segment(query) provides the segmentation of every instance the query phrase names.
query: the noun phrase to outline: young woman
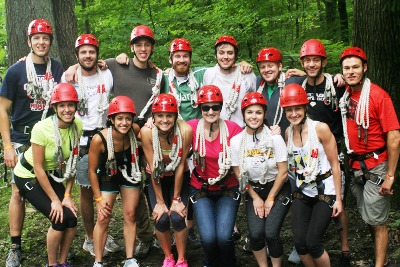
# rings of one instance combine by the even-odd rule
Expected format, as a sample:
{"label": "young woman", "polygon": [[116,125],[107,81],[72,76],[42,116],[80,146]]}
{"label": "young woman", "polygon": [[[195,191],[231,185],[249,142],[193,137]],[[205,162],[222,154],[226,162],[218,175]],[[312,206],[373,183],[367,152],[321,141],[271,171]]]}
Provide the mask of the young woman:
{"label": "young woman", "polygon": [[265,97],[260,93],[256,92],[252,92],[245,95],[242,101],[241,107],[246,127],[241,133],[232,138],[231,142],[232,154],[232,164],[235,175],[239,178],[240,190],[245,194],[246,212],[249,232],[250,246],[257,261],[259,266],[268,267],[265,243],[267,244],[273,267],[278,267],[282,266],[283,245],[280,236],[280,230],[290,205],[290,185],[287,181],[287,155],[285,143],[281,135],[272,135],[270,128],[264,124],[267,110],[267,105]]}
{"label": "young woman", "polygon": [[[185,222],[188,199],[188,191],[190,172],[186,160],[192,141],[192,129],[187,123],[181,120],[177,120],[178,116],[178,102],[172,94],[160,94],[154,100],[152,107],[152,114],[154,126],[153,128],[144,127],[141,129],[142,143],[145,156],[148,163],[147,168],[147,175],[151,182],[149,186],[149,194],[151,206],[153,211],[152,215],[155,222],[156,234],[165,255],[162,267],[187,267],[188,265],[185,259],[186,245],[186,241],[188,233]],[[171,249],[170,219],[172,224],[179,259],[175,262]]]}
{"label": "young woman", "polygon": [[124,233],[126,256],[124,267],[138,267],[138,263],[134,257],[134,246],[136,234],[136,227],[135,214],[139,200],[141,176],[139,165],[138,146],[136,138],[139,132],[139,126],[132,122],[136,113],[133,101],[129,97],[123,96],[117,96],[109,103],[108,114],[109,122],[111,126],[101,131],[93,137],[89,151],[89,164],[88,168],[90,181],[96,203],[97,215],[97,221],[95,226],[93,235],[95,255],[95,261],[93,266],[99,267],[103,266],[102,262],[103,252],[107,237],[107,232],[113,207],[118,193],[122,194],[121,195],[123,209]]}
{"label": "young woman", "polygon": [[299,84],[289,84],[283,88],[280,98],[280,105],[284,110],[290,125],[286,131],[286,135],[289,169],[291,173],[290,177],[295,179],[296,188],[293,194],[292,211],[292,224],[293,236],[296,249],[305,267],[325,267],[330,266],[329,256],[322,246],[322,239],[332,217],[337,217],[342,211],[341,180],[341,176],[335,139],[327,124],[311,120],[307,115],[307,105],[309,101],[305,91]]}
{"label": "young woman", "polygon": [[[39,211],[50,220],[52,224],[47,233],[47,242],[48,266],[56,266],[69,267],[67,256],[76,232],[77,220],[77,209],[71,195],[77,163],[79,141],[82,131],[82,123],[79,119],[75,119],[75,112],[77,108],[78,96],[74,87],[67,83],[60,83],[55,87],[50,99],[50,103],[56,114],[37,123],[31,133],[31,140],[32,146],[23,154],[14,170],[16,184],[22,196],[30,202]],[[63,181],[67,182],[64,187]],[[56,259],[59,254],[59,260]]]}
{"label": "young woman", "polygon": [[220,116],[223,100],[222,93],[218,87],[212,85],[202,86],[198,93],[198,101],[202,114],[202,119],[191,120],[187,123],[192,127],[193,133],[192,147],[194,151],[194,160],[195,168],[192,173],[190,181],[190,200],[193,204],[194,213],[201,239],[203,251],[203,266],[236,266],[236,260],[232,235],[233,229],[240,200],[240,195],[238,191],[238,182],[231,169],[231,164],[230,139],[243,130],[235,122],[220,120]]}

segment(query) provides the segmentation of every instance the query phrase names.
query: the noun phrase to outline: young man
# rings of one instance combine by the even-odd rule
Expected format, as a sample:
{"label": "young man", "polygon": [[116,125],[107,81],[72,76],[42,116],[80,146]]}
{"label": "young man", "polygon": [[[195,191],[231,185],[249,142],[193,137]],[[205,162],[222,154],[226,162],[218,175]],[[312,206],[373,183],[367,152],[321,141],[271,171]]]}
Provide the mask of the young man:
{"label": "young man", "polygon": [[[301,65],[308,76],[302,77],[293,77],[286,80],[286,84],[297,83],[301,85],[305,89],[309,100],[308,111],[312,119],[327,123],[335,138],[337,144],[338,154],[340,154],[341,139],[343,135],[343,130],[340,126],[342,122],[338,104],[338,101],[344,92],[342,80],[340,75],[333,77],[329,74],[323,72],[323,70],[327,63],[326,51],[324,46],[319,40],[311,39],[303,43],[300,52],[300,57]],[[348,214],[345,209],[339,216],[339,220],[341,227],[340,231],[341,247],[341,253],[340,262],[342,267],[350,266],[348,235]],[[348,183],[344,183],[344,177],[343,173],[344,169],[342,169],[342,181],[344,184],[343,202],[345,207]],[[344,166],[341,163],[341,168]]]}
{"label": "young man", "polygon": [[[9,68],[5,76],[0,92],[0,132],[3,140],[4,148],[4,161],[6,166],[10,168],[14,168],[18,160],[18,155],[24,152],[30,145],[30,132],[35,123],[45,118],[47,114],[53,111],[49,110],[50,97],[55,85],[60,81],[63,69],[60,63],[50,58],[49,53],[53,39],[53,33],[52,28],[49,22],[43,19],[36,19],[29,24],[28,31],[28,44],[31,50],[25,61],[21,61],[16,63]],[[20,266],[21,258],[21,237],[25,213],[25,202],[21,197],[12,177],[12,193],[9,206],[9,218],[11,241],[11,247],[5,263],[7,267],[13,267]],[[8,117],[11,110],[11,118]]]}
{"label": "young man", "polygon": [[231,36],[220,36],[214,45],[215,51],[215,57],[217,61],[217,66],[207,69],[204,75],[203,81],[203,85],[214,85],[220,88],[222,92],[224,101],[221,113],[221,118],[233,121],[243,127],[244,125],[243,118],[240,107],[241,101],[245,94],[256,89],[256,77],[254,73],[242,74],[239,67],[235,65],[235,63],[238,57],[238,50],[239,52],[237,41]]}
{"label": "young man", "polygon": [[396,167],[399,159],[400,125],[391,99],[387,92],[369,80],[366,76],[367,68],[367,56],[361,48],[351,47],[344,50],[340,58],[344,79],[347,85],[346,92],[340,100],[340,106],[343,119],[344,138],[353,174],[351,186],[351,190],[356,198],[358,209],[363,219],[370,229],[375,247],[375,262],[365,266],[388,266],[387,250],[388,246],[388,231],[386,223],[390,209],[390,197],[393,193],[393,186],[395,182]]}
{"label": "young man", "polygon": [[[78,105],[77,116],[83,121],[83,134],[80,141],[79,161],[77,167],[76,180],[80,187],[80,207],[84,228],[85,226],[86,237],[82,248],[87,251],[93,256],[95,256],[93,242],[94,217],[93,198],[93,194],[88,175],[88,153],[91,140],[94,134],[98,131],[106,127],[106,123],[109,94],[113,86],[113,78],[111,72],[108,70],[101,71],[97,66],[99,50],[99,45],[96,37],[91,34],[82,34],[76,39],[75,46],[75,52],[79,66],[77,70],[78,82],[74,84],[79,96],[80,101]],[[108,236],[105,248],[106,252],[114,252],[119,250],[119,246],[114,241],[112,237]],[[65,82],[65,77],[63,76],[61,81]]]}

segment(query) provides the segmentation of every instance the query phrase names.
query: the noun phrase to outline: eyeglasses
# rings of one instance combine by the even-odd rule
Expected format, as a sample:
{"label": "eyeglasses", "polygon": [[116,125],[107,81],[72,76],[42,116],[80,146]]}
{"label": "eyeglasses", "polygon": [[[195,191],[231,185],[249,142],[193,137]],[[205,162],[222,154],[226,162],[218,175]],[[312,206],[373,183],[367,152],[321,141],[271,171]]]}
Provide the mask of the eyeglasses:
{"label": "eyeglasses", "polygon": [[221,109],[221,105],[219,104],[210,106],[206,105],[201,105],[201,109],[202,111],[207,112],[211,109],[214,111],[220,111]]}

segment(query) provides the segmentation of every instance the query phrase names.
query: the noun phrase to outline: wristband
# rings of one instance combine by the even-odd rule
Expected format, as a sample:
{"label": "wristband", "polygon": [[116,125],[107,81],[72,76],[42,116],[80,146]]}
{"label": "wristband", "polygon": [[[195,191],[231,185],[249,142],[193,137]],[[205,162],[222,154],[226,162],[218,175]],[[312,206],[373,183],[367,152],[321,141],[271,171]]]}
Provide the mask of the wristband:
{"label": "wristband", "polygon": [[4,146],[4,150],[11,149],[14,147],[11,145],[7,145],[9,146]]}
{"label": "wristband", "polygon": [[177,201],[179,204],[182,200],[181,199],[181,197],[173,197],[172,199],[173,201]]}
{"label": "wristband", "polygon": [[268,196],[267,199],[269,201],[274,201],[274,197],[272,197]]}
{"label": "wristband", "polygon": [[391,176],[387,174],[386,176],[386,180],[393,181],[394,180],[394,176]]}
{"label": "wristband", "polygon": [[95,198],[96,203],[99,203],[103,198],[101,195],[99,198]]}
{"label": "wristband", "polygon": [[64,197],[71,197],[71,194],[67,193],[66,194],[65,192]]}

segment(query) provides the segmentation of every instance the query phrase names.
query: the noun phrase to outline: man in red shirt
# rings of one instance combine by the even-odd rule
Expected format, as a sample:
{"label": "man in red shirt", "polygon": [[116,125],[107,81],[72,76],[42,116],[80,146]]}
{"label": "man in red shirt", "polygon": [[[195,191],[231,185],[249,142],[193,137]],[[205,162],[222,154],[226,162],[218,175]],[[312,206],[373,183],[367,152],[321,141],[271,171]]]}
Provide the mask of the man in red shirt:
{"label": "man in red shirt", "polygon": [[393,187],[397,163],[399,158],[400,128],[398,119],[391,99],[387,92],[369,80],[366,76],[367,66],[367,58],[365,53],[361,48],[351,47],[344,50],[340,58],[344,78],[347,85],[346,91],[340,101],[340,106],[343,118],[343,124],[346,147],[350,157],[350,166],[354,171],[354,176],[351,185],[351,191],[356,197],[358,209],[364,221],[369,225],[375,245],[375,264],[366,266],[386,266],[388,262],[387,250],[388,244],[388,230],[386,224],[390,208],[390,197],[393,193]]}

